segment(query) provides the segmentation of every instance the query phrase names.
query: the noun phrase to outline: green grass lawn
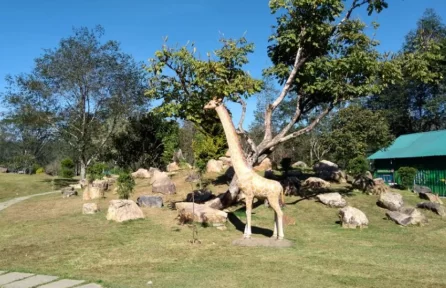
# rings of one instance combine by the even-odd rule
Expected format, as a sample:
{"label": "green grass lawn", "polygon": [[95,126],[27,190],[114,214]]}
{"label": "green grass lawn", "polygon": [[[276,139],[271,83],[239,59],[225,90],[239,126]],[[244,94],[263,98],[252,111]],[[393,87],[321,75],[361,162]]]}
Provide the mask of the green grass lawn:
{"label": "green grass lawn", "polygon": [[54,189],[52,186],[51,181],[53,177],[44,174],[34,175],[28,175],[8,173],[0,173],[0,202],[8,200],[12,198],[30,195],[35,194],[42,193],[50,191]]}
{"label": "green grass lawn", "polygon": [[[347,197],[348,203],[366,213],[371,223],[368,229],[348,230],[340,228],[336,208],[329,208],[312,200],[302,200],[297,197],[286,197],[287,206],[284,210],[285,215],[296,220],[295,224],[285,226],[285,237],[295,243],[291,248],[236,247],[231,245],[232,240],[241,238],[245,218],[243,206],[235,207],[225,232],[212,227],[198,227],[198,237],[202,244],[190,244],[191,227],[177,225],[176,212],[165,207],[161,209],[143,209],[146,219],[119,224],[105,220],[108,201],[117,197],[109,191],[106,199],[96,201],[103,211],[95,215],[82,215],[82,197],[62,198],[57,194],[33,198],[10,207],[0,213],[0,270],[33,272],[94,281],[111,288],[147,287],[147,281],[153,281],[152,287],[400,287],[446,287],[445,265],[446,247],[446,220],[430,212],[422,211],[429,219],[428,225],[421,227],[401,227],[385,219],[385,210],[376,205],[376,197],[358,194]],[[272,234],[273,211],[262,205],[253,210],[253,226],[254,237],[267,237]],[[139,182],[137,192],[132,199],[143,193],[150,194],[150,187],[144,182]],[[411,206],[419,201],[413,194],[403,192],[406,203]],[[187,184],[178,191],[177,198],[183,197],[187,190]],[[176,182],[184,176],[177,175]]]}

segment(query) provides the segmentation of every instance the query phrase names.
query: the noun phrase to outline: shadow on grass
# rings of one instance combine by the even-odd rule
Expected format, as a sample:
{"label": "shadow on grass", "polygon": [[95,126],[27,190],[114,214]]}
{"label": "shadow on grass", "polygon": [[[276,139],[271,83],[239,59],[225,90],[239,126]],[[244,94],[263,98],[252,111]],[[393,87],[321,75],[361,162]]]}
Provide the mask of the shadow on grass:
{"label": "shadow on grass", "polygon": [[[232,224],[233,224],[236,229],[241,232],[244,233],[245,225],[240,219],[238,215],[246,213],[246,207],[244,206],[232,212],[228,212],[228,221]],[[259,227],[251,225],[252,234],[262,235],[268,237],[272,237],[273,233],[273,231],[272,230]],[[256,201],[253,205],[253,210],[257,207],[263,204],[263,202],[261,201]],[[251,214],[255,214],[254,210]]]}
{"label": "shadow on grass", "polygon": [[67,178],[57,178],[53,179],[45,179],[41,182],[52,183],[53,186],[54,184],[54,189],[58,190],[59,189],[69,186],[71,184],[77,184],[79,180]]}

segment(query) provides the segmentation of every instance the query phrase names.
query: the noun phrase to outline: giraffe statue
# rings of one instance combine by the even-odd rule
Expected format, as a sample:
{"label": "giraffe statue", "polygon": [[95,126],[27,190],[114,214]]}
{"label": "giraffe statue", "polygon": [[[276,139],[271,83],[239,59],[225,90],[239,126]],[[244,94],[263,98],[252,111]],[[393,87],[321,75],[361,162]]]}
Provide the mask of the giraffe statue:
{"label": "giraffe statue", "polygon": [[279,240],[284,239],[283,224],[283,213],[280,206],[279,197],[283,197],[283,188],[279,182],[261,177],[248,165],[240,144],[239,139],[231,118],[227,110],[221,100],[214,99],[204,106],[204,109],[215,109],[219,117],[224,129],[231,157],[231,161],[236,175],[238,179],[238,185],[241,191],[245,193],[246,207],[246,211],[247,221],[244,232],[244,238],[251,238],[251,218],[252,206],[254,197],[260,199],[267,199],[271,207],[275,212],[274,230],[273,237]]}

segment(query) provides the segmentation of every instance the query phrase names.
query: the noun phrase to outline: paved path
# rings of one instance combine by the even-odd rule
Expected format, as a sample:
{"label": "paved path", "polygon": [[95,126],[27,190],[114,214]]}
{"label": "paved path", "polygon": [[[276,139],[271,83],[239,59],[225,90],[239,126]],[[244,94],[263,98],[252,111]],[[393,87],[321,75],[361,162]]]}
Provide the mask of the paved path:
{"label": "paved path", "polygon": [[14,198],[10,200],[4,202],[0,202],[0,211],[1,211],[7,208],[12,205],[17,203],[28,199],[37,196],[46,195],[51,194],[60,193],[60,190],[56,191],[55,191],[43,193],[26,196]]}
{"label": "paved path", "polygon": [[4,271],[0,271],[0,288],[62,288],[102,288],[102,286],[92,283],[86,285],[84,280],[80,280],[60,279],[56,276],[41,275],[37,275],[29,273],[8,272]]}

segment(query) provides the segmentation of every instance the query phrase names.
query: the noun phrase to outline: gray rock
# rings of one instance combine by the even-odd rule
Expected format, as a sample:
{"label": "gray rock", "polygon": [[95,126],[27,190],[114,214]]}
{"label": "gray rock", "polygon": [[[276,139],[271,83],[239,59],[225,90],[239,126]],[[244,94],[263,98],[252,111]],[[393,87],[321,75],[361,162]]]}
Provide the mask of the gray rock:
{"label": "gray rock", "polygon": [[399,193],[387,192],[383,192],[379,197],[378,203],[377,201],[378,206],[385,208],[392,211],[397,211],[404,206],[402,195],[398,194]]}
{"label": "gray rock", "polygon": [[360,210],[356,208],[349,206],[348,206],[339,210],[339,217],[343,228],[350,228],[354,229],[358,227],[361,228],[367,228],[369,223],[369,221],[365,214]]}
{"label": "gray rock", "polygon": [[338,193],[337,192],[335,193],[326,193],[317,195],[316,198],[321,202],[326,205],[330,207],[345,207],[347,204],[346,200]]}
{"label": "gray rock", "polygon": [[138,206],[143,207],[152,207],[161,208],[163,205],[163,201],[162,197],[158,196],[148,195],[143,195],[138,197],[136,202]]}
{"label": "gray rock", "polygon": [[426,209],[430,210],[439,215],[443,217],[446,216],[446,212],[444,206],[438,203],[430,202],[420,202],[422,203],[418,203],[417,206],[419,208]]}
{"label": "gray rock", "polygon": [[417,193],[432,193],[432,191],[429,187],[420,185],[416,185],[416,183],[413,188],[413,191]]}
{"label": "gray rock", "polygon": [[78,196],[78,192],[72,187],[65,187],[64,189],[63,187],[61,191],[62,197],[66,198],[74,196]]}
{"label": "gray rock", "polygon": [[347,182],[345,173],[339,169],[338,165],[332,162],[325,160],[321,160],[321,161],[316,163],[313,167],[313,169],[316,173],[317,177],[318,177],[324,180],[330,181],[334,181],[340,183],[345,183]]}
{"label": "gray rock", "polygon": [[440,199],[438,195],[428,192],[420,192],[419,195],[420,198],[423,199],[427,200],[431,202],[442,204],[443,204],[442,200]]}
{"label": "gray rock", "polygon": [[403,226],[414,225],[419,225],[423,224],[427,222],[427,218],[420,212],[415,208],[411,207],[405,207],[403,208],[402,208],[398,211],[387,211],[386,214],[387,217],[392,220],[396,223]]}

